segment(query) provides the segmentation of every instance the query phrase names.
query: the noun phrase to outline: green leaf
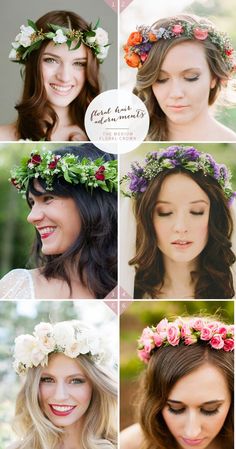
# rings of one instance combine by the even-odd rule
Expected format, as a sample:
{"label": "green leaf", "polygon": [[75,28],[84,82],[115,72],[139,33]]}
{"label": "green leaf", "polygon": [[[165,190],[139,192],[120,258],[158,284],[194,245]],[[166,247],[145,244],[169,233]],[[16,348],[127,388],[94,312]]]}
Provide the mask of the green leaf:
{"label": "green leaf", "polygon": [[96,23],[93,29],[95,29],[95,31],[98,27],[100,23],[100,18],[99,18]]}
{"label": "green leaf", "polygon": [[29,26],[31,26],[37,33],[38,30],[36,25],[32,20],[28,19],[27,22]]}
{"label": "green leaf", "polygon": [[86,32],[86,37],[93,37],[97,34],[95,32],[91,30],[92,31]]}
{"label": "green leaf", "polygon": [[52,29],[52,30],[56,32],[58,30],[62,30],[64,34],[67,34],[69,30],[67,30],[69,29],[61,26],[60,26],[49,23],[48,22],[48,27]]}
{"label": "green leaf", "polygon": [[53,39],[55,37],[55,33],[51,32],[47,32],[49,33],[45,33],[45,37],[47,37],[49,39]]}
{"label": "green leaf", "polygon": [[64,177],[67,182],[71,183],[72,182],[69,176],[68,171],[64,171]]}
{"label": "green leaf", "polygon": [[71,51],[78,49],[81,45],[81,40],[79,40],[76,46],[70,49],[73,50]]}

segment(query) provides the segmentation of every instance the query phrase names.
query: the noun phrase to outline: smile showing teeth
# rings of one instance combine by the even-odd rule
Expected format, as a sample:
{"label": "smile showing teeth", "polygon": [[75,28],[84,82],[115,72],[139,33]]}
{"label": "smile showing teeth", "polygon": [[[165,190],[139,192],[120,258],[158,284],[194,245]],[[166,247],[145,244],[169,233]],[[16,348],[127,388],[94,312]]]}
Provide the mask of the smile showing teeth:
{"label": "smile showing teeth", "polygon": [[56,91],[59,92],[66,93],[70,92],[70,90],[74,87],[71,85],[67,86],[63,86],[55,84],[50,84],[51,88]]}
{"label": "smile showing teeth", "polygon": [[57,411],[62,412],[66,412],[71,410],[76,406],[61,406],[51,405],[51,408]]}
{"label": "smile showing teeth", "polygon": [[38,230],[40,234],[40,235],[49,234],[55,231],[56,228],[54,227],[44,227],[46,228],[42,228],[38,229]]}

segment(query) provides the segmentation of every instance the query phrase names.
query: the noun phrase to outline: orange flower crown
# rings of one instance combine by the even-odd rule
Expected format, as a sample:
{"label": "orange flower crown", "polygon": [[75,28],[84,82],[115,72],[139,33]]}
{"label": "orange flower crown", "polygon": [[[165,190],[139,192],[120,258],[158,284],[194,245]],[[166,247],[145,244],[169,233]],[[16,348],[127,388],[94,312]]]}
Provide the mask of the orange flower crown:
{"label": "orange flower crown", "polygon": [[220,51],[221,56],[230,72],[233,72],[236,68],[233,55],[234,51],[231,41],[226,34],[218,31],[215,28],[207,26],[204,24],[197,26],[184,21],[179,21],[176,23],[172,23],[166,28],[162,27],[155,29],[144,25],[137,27],[137,31],[131,33],[126,44],[124,46],[125,54],[124,58],[127,64],[128,65],[133,68],[140,68],[144,64],[153,45],[161,39],[177,39],[180,37],[185,37],[189,40],[198,40],[202,41],[207,39],[211,41]]}

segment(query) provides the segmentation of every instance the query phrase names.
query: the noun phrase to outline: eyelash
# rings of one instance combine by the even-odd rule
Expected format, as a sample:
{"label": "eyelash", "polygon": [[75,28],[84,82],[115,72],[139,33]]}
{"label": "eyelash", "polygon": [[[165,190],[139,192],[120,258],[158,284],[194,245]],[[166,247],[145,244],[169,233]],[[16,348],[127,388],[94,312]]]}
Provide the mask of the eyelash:
{"label": "eyelash", "polygon": [[[85,383],[85,379],[75,378],[70,381],[71,384],[81,384]],[[40,382],[48,383],[52,383],[54,382],[53,378],[49,377],[41,377]]]}
{"label": "eyelash", "polygon": [[[59,62],[56,59],[52,58],[46,58],[44,59],[43,60],[43,61],[50,64],[57,63]],[[84,61],[77,61],[73,63],[75,66],[80,67],[86,67],[86,62]]]}
{"label": "eyelash", "polygon": [[[197,76],[190,78],[186,78],[186,77],[183,79],[189,82],[193,82],[198,80],[199,78],[198,74]],[[157,79],[157,81],[156,82],[160,84],[162,84],[166,83],[169,79],[170,78],[166,78],[164,79]]]}
{"label": "eyelash", "polygon": [[[158,216],[162,217],[166,217],[171,215],[173,213],[171,212],[166,212],[168,213],[161,212],[157,212]],[[190,214],[197,216],[201,216],[205,213],[203,212],[198,212],[190,211]]]}
{"label": "eyelash", "polygon": [[[217,414],[219,411],[218,407],[217,409],[209,411],[202,409],[200,409],[201,413],[207,416],[211,416]],[[177,415],[181,414],[185,412],[185,408],[179,409],[174,409],[169,406],[168,405],[168,410],[169,412],[174,414]]]}

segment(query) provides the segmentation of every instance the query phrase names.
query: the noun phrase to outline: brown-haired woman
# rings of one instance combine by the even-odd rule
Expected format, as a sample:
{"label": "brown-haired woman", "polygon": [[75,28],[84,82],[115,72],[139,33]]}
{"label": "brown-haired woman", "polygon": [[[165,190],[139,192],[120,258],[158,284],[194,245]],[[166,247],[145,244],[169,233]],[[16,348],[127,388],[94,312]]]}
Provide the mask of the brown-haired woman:
{"label": "brown-haired woman", "polygon": [[[18,117],[16,123],[0,127],[0,140],[16,140],[20,139],[41,140],[56,140],[60,141],[77,140],[88,140],[86,134],[84,126],[84,116],[89,103],[100,93],[99,78],[99,63],[105,58],[108,48],[108,36],[105,30],[99,28],[92,30],[84,19],[74,12],[64,11],[52,11],[39,18],[34,25],[31,21],[28,27],[21,26],[21,33],[16,37],[9,57],[25,65],[24,84],[22,99],[16,106]],[[35,38],[39,44],[33,49]],[[40,33],[43,33],[43,37],[40,41]],[[77,48],[78,42],[82,43]],[[89,35],[92,31],[94,36]]]}
{"label": "brown-haired woman", "polygon": [[234,297],[233,278],[231,268],[236,259],[232,250],[231,237],[233,229],[233,224],[230,203],[234,197],[234,193],[230,185],[230,175],[225,166],[216,163],[211,155],[199,152],[195,147],[171,146],[162,151],[148,154],[144,166],[132,164],[132,170],[127,177],[130,181],[128,194],[134,198],[134,213],[136,221],[136,254],[128,263],[135,267],[134,291],[134,299],[200,298],[213,299],[225,299]]}
{"label": "brown-haired woman", "polygon": [[155,327],[145,328],[139,342],[139,357],[148,364],[141,381],[138,414],[139,423],[128,428],[121,433],[121,449],[190,449],[194,447],[201,449],[233,449],[233,400],[234,378],[234,331],[232,326],[220,322],[202,318],[179,319],[169,323],[165,318]]}
{"label": "brown-haired woman", "polygon": [[202,17],[186,14],[180,14],[175,16],[161,19],[157,21],[150,27],[138,27],[137,32],[131,33],[125,48],[126,52],[125,59],[129,66],[138,68],[134,93],[143,100],[150,114],[150,127],[146,140],[165,141],[235,141],[236,133],[215,120],[210,111],[210,106],[214,104],[221,89],[227,85],[235,69],[235,64],[233,60],[233,48],[228,38],[216,29],[210,21]]}

